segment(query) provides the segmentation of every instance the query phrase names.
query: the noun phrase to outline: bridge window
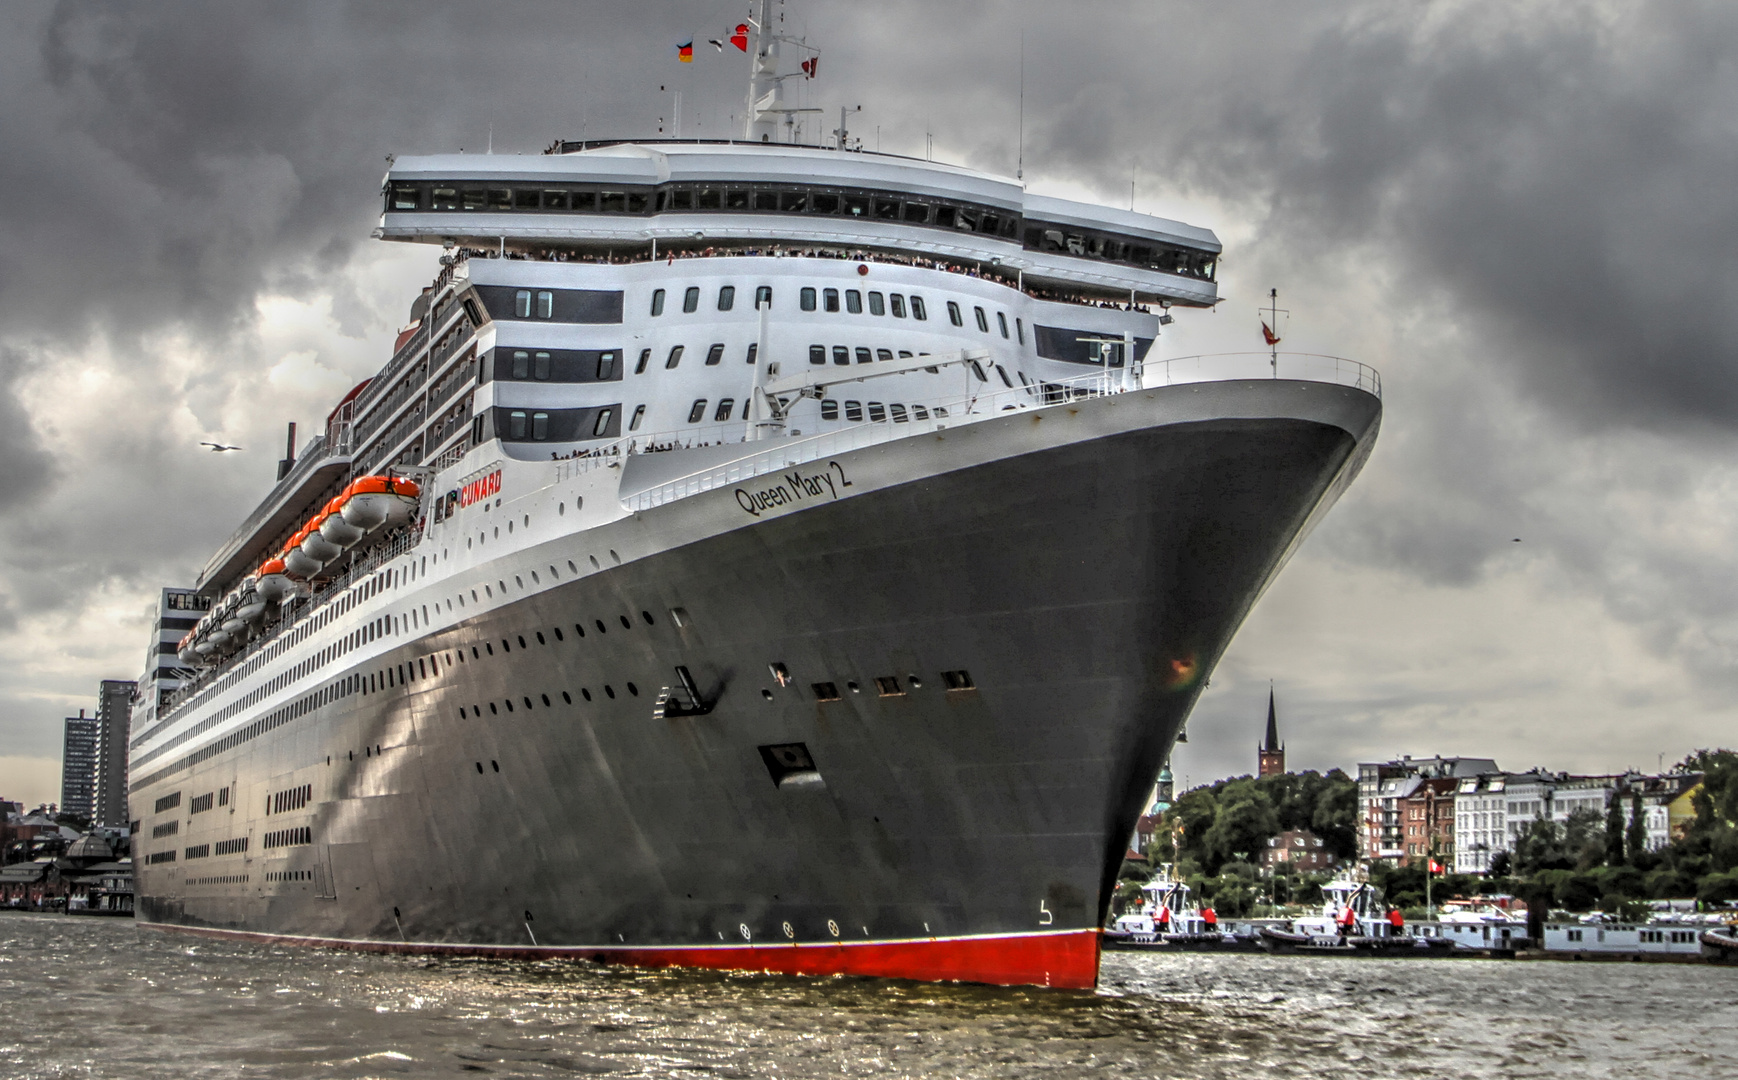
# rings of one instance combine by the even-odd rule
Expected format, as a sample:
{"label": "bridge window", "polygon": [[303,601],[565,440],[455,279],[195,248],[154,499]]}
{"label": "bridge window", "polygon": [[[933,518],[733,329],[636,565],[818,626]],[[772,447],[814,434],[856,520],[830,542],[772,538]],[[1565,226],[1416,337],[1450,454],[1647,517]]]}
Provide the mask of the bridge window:
{"label": "bridge window", "polygon": [[909,223],[922,224],[928,221],[930,213],[930,207],[922,203],[906,202],[904,209],[904,220]]}
{"label": "bridge window", "polygon": [[747,210],[750,204],[749,191],[742,189],[735,189],[726,191],[725,200],[725,208],[731,210]]}
{"label": "bridge window", "polygon": [[868,415],[871,422],[883,422],[887,419],[883,404],[878,402],[868,402]]}
{"label": "bridge window", "polygon": [[514,316],[520,318],[529,318],[531,313],[531,290],[518,290],[515,294]]}
{"label": "bridge window", "polygon": [[879,219],[898,220],[900,207],[898,199],[886,197],[877,197],[873,200],[874,216]]}
{"label": "bridge window", "polygon": [[705,361],[705,366],[717,366],[721,361],[724,350],[724,343],[714,343],[709,349],[707,357]]}
{"label": "bridge window", "polygon": [[610,422],[614,411],[609,408],[604,408],[598,412],[593,432],[594,437],[603,437],[609,435]]}
{"label": "bridge window", "polygon": [[652,295],[650,314],[653,317],[661,316],[664,311],[666,291],[660,288],[655,290]]}
{"label": "bridge window", "polygon": [[599,356],[596,371],[596,381],[609,381],[613,376],[613,369],[616,356],[615,352],[601,352]]}
{"label": "bridge window", "polygon": [[688,418],[688,423],[698,423],[703,420],[707,403],[706,399],[702,398],[695,401],[692,406]]}
{"label": "bridge window", "polygon": [[523,411],[510,411],[509,416],[509,437],[513,439],[523,439],[526,433],[527,423],[527,414]]}
{"label": "bridge window", "polygon": [[897,318],[906,318],[905,298],[900,294],[894,293],[889,296],[891,315]]}
{"label": "bridge window", "polygon": [[816,290],[812,287],[803,287],[800,293],[800,306],[801,310],[811,312],[816,310]]}
{"label": "bridge window", "polygon": [[756,191],[753,197],[754,209],[760,211],[777,211],[778,197],[776,192],[768,191]]}
{"label": "bridge window", "polygon": [[545,412],[533,412],[531,418],[531,438],[535,440],[546,440],[548,436],[549,413]]}
{"label": "bridge window", "polygon": [[913,415],[916,420],[925,421],[929,419],[929,415],[925,407],[919,404],[914,404],[912,407]]}
{"label": "bridge window", "polygon": [[467,211],[477,211],[483,209],[486,201],[486,194],[484,189],[463,189],[461,197],[463,209]]}
{"label": "bridge window", "polygon": [[393,194],[392,209],[399,211],[413,211],[419,208],[420,189],[415,185],[400,184],[393,187]]}
{"label": "bridge window", "polygon": [[536,300],[536,314],[539,319],[553,319],[553,292],[548,290],[537,291]]}
{"label": "bridge window", "polygon": [[861,292],[855,290],[847,290],[845,294],[846,312],[853,314],[861,314],[863,309]]}
{"label": "bridge window", "polygon": [[506,189],[488,189],[487,203],[489,210],[500,211],[507,211],[512,209],[511,191]]}
{"label": "bridge window", "polygon": [[840,308],[839,292],[837,289],[830,288],[823,290],[823,304],[825,312],[834,313],[839,312]]}
{"label": "bridge window", "polygon": [[861,402],[848,400],[845,403],[845,411],[846,419],[850,421],[862,421],[864,417]]}
{"label": "bridge window", "polygon": [[825,345],[810,345],[809,358],[811,364],[822,365],[826,364],[827,354],[827,350]]}
{"label": "bridge window", "polygon": [[683,306],[683,313],[693,313],[697,311],[699,299],[700,291],[698,287],[688,287],[685,292]]}
{"label": "bridge window", "polygon": [[876,359],[879,361],[890,361],[894,359],[894,355],[891,349],[881,348],[876,350]]}
{"label": "bridge window", "polygon": [[714,415],[714,422],[724,422],[730,420],[733,411],[734,399],[729,398],[720,399]]}
{"label": "bridge window", "polygon": [[543,210],[568,210],[569,202],[568,192],[556,190],[543,190],[541,197],[541,202]]}
{"label": "bridge window", "polygon": [[551,373],[551,354],[547,352],[536,352],[533,358],[532,375],[535,380],[542,381],[549,380]]}
{"label": "bridge window", "polygon": [[528,351],[515,351],[512,356],[512,377],[517,380],[528,379],[530,368],[530,359]]}
{"label": "bridge window", "polygon": [[456,189],[449,187],[435,187],[432,193],[432,207],[436,210],[456,210],[458,206],[458,198]]}
{"label": "bridge window", "polygon": [[857,347],[855,350],[856,359],[857,363],[871,363],[873,358],[870,349],[866,347]]}
{"label": "bridge window", "polygon": [[716,188],[702,188],[697,191],[695,204],[697,209],[704,210],[715,210],[721,207],[721,190]]}
{"label": "bridge window", "polygon": [[717,303],[717,311],[731,311],[733,307],[735,290],[733,286],[725,285],[720,288]]}
{"label": "bridge window", "polygon": [[883,316],[885,312],[884,296],[879,292],[872,291],[868,293],[868,303],[870,315],[879,316]]}
{"label": "bridge window", "polygon": [[905,408],[902,404],[894,403],[889,405],[893,421],[899,423],[907,423],[908,419]]}
{"label": "bridge window", "polygon": [[821,416],[823,420],[828,420],[835,421],[839,419],[839,404],[837,400],[831,399],[823,399],[821,403]]}
{"label": "bridge window", "polygon": [[845,346],[840,345],[832,347],[833,361],[835,365],[846,366],[850,365],[850,355],[849,348]]}

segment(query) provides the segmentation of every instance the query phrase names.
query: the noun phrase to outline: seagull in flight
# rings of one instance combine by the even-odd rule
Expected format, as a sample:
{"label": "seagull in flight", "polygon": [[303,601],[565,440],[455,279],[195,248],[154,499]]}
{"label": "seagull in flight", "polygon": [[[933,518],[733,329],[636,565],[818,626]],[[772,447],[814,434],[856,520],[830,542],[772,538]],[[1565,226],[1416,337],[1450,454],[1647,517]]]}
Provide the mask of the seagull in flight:
{"label": "seagull in flight", "polygon": [[243,449],[240,446],[224,444],[216,442],[203,441],[198,445],[209,447],[213,453],[221,453],[226,451]]}

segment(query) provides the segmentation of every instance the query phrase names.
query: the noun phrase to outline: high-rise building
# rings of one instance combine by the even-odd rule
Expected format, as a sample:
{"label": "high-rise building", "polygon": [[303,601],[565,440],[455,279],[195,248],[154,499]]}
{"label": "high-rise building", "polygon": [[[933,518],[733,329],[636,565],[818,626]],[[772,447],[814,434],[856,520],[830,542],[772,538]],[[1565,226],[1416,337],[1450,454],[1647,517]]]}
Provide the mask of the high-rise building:
{"label": "high-rise building", "polygon": [[63,768],[60,810],[89,819],[93,813],[97,770],[98,720],[94,717],[87,717],[84,709],[80,709],[78,717],[64,718]]}
{"label": "high-rise building", "polygon": [[126,827],[129,823],[126,798],[129,732],[133,698],[138,686],[134,681],[104,680],[100,683],[97,712],[96,779],[94,791],[93,825]]}
{"label": "high-rise building", "polygon": [[1278,736],[1274,693],[1270,687],[1270,694],[1265,740],[1258,748],[1258,777],[1284,774],[1286,770],[1285,749]]}
{"label": "high-rise building", "polygon": [[1398,760],[1380,763],[1360,763],[1359,768],[1359,851],[1362,858],[1373,860],[1380,859],[1401,862],[1408,857],[1406,827],[1412,823],[1401,820],[1408,801],[1425,780],[1472,778],[1500,771],[1493,759],[1446,757],[1414,758],[1406,754]]}

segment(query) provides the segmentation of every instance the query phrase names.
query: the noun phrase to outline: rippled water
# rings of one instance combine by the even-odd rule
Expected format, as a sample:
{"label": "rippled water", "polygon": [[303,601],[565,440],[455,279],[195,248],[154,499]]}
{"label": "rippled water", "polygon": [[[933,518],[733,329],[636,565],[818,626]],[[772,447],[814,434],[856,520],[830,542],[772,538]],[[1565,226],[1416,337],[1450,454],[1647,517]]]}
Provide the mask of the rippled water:
{"label": "rippled water", "polygon": [[1098,994],[621,969],[579,964],[441,960],[249,946],[149,931],[119,920],[0,914],[0,1077],[15,1078],[572,1076],[745,1077],[1005,1077],[1097,1075],[1176,1078],[1281,1077],[1738,1077],[1738,969],[1654,964],[1107,955]]}

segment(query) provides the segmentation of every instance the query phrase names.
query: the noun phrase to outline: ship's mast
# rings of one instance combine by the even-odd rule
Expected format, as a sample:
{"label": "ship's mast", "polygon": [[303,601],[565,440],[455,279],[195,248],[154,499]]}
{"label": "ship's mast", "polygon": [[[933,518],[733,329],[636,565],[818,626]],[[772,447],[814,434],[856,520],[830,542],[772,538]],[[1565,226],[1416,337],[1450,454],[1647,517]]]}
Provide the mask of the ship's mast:
{"label": "ship's mast", "polygon": [[778,142],[779,124],[794,125],[796,113],[821,112],[819,108],[793,108],[785,104],[783,82],[798,73],[780,73],[780,45],[788,42],[807,49],[804,42],[778,32],[773,25],[772,0],[760,0],[758,19],[751,19],[751,28],[754,33],[754,47],[751,53],[751,73],[747,101],[745,135],[748,140],[756,142]]}

